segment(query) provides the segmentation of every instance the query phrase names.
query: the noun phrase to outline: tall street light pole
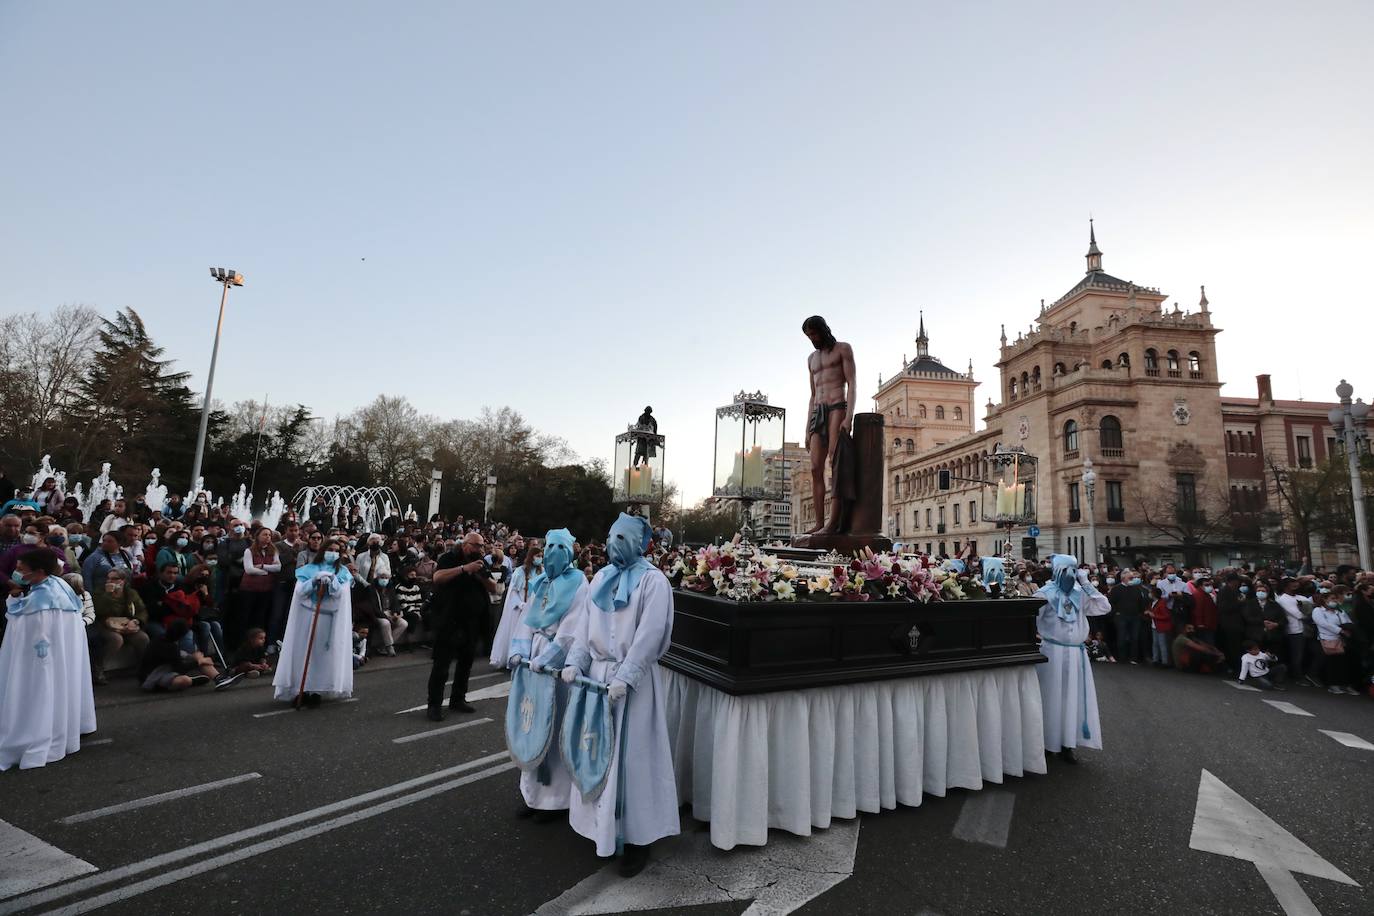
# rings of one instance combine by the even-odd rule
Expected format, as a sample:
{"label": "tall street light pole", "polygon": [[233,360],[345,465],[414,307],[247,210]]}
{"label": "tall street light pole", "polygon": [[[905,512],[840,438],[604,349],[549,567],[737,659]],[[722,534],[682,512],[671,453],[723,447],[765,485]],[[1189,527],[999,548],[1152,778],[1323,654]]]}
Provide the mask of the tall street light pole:
{"label": "tall street light pole", "polygon": [[1343,435],[1353,499],[1359,566],[1366,571],[1371,570],[1371,553],[1365,506],[1365,498],[1360,470],[1359,451],[1360,440],[1367,438],[1367,419],[1371,408],[1361,400],[1352,403],[1353,387],[1343,378],[1336,390],[1341,406],[1330,411],[1328,417],[1336,432]]}
{"label": "tall street light pole", "polygon": [[1094,510],[1095,496],[1095,487],[1097,476],[1090,457],[1085,457],[1083,462],[1082,481],[1084,485],[1087,507],[1087,516],[1089,547],[1087,562],[1095,568],[1099,561],[1095,530],[1095,514]]}
{"label": "tall street light pole", "polygon": [[222,285],[222,294],[202,410],[191,480],[195,490],[201,477],[202,465],[207,434],[212,389],[223,322],[228,290],[231,285],[240,287],[244,284],[242,275],[232,269],[211,267],[210,272],[213,280]]}

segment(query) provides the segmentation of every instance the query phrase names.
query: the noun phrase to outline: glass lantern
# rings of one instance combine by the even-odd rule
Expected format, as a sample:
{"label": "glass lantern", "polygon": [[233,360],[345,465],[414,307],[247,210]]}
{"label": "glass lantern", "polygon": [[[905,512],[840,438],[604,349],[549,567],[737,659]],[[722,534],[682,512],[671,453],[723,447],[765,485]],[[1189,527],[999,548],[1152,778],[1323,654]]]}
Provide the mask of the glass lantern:
{"label": "glass lantern", "polygon": [[781,500],[787,497],[783,483],[783,475],[767,472],[767,458],[782,454],[785,430],[785,409],[769,405],[767,396],[760,392],[748,393],[742,391],[733,398],[733,403],[716,409],[713,495],[718,498],[740,500],[750,503],[759,500]]}
{"label": "glass lantern", "polygon": [[1036,524],[1038,459],[1020,447],[1004,447],[999,443],[988,459],[991,485],[984,488],[983,507],[983,518],[1008,527]]}
{"label": "glass lantern", "polygon": [[628,425],[627,431],[617,436],[615,442],[613,502],[630,506],[644,506],[661,502],[663,496],[665,437],[656,433],[652,427],[636,425]]}

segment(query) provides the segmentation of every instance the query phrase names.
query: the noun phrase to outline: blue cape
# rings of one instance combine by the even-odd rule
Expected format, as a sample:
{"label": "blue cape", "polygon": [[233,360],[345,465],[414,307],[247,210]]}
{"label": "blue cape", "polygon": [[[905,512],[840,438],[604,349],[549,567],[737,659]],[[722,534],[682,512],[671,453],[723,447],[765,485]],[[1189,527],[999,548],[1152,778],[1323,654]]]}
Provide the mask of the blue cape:
{"label": "blue cape", "polygon": [[1050,580],[1036,592],[1037,596],[1044,598],[1059,618],[1067,622],[1074,622],[1081,612],[1085,595],[1082,589],[1077,585],[1076,576],[1078,562],[1074,556],[1057,554],[1051,557],[1052,574]]}
{"label": "blue cape", "polygon": [[607,542],[607,554],[611,564],[600,575],[592,590],[591,599],[603,612],[612,612],[625,607],[643,575],[654,567],[643,555],[652,541],[652,530],[647,521],[641,517],[622,513],[611,527]]}
{"label": "blue cape", "polygon": [[572,550],[575,539],[570,531],[566,528],[547,531],[545,543],[543,571],[531,581],[529,591],[529,606],[522,623],[536,630],[544,630],[559,623],[569,610],[578,590],[586,581],[582,573],[572,566]]}
{"label": "blue cape", "polygon": [[997,556],[981,557],[982,580],[985,586],[995,583],[1001,586],[1005,584],[1005,573],[1003,559]]}

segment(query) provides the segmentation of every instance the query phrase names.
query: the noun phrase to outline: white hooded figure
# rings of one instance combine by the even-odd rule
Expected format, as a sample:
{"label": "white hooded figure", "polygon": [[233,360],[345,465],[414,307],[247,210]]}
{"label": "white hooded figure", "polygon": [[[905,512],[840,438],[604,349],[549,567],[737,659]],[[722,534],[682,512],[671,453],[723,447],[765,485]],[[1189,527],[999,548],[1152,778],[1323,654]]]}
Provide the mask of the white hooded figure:
{"label": "white hooded figure", "polygon": [[[598,856],[611,857],[623,843],[620,873],[629,878],[647,865],[651,842],[680,833],[679,807],[665,709],[665,690],[660,680],[658,661],[669,649],[673,619],[673,595],[667,578],[644,557],[653,533],[645,519],[622,513],[611,529],[606,546],[610,564],[595,576],[584,599],[562,623],[575,634],[562,677],[569,684],[580,674],[607,685],[614,712],[613,744],[616,749],[603,790],[590,802],[575,789],[571,794],[570,824],[577,833],[595,842]],[[618,800],[623,814],[616,818]]]}
{"label": "white hooded figure", "polygon": [[82,601],[57,574],[56,556],[40,547],[18,557],[13,581],[27,592],[7,598],[6,631],[0,649],[0,772],[17,764],[22,769],[42,767],[80,749],[80,737],[97,729]]}
{"label": "white hooded figure", "polygon": [[[353,662],[351,589],[352,575],[342,563],[337,542],[327,542],[316,560],[296,569],[297,582],[290,607],[286,633],[273,682],[275,699],[293,701],[300,695],[308,706],[318,705],[322,697],[342,699],[351,697],[353,686]],[[301,680],[308,655],[309,666],[302,695]],[[311,641],[312,623],[314,627],[313,646]],[[314,623],[318,604],[318,624]]]}
{"label": "white hooded figure", "polygon": [[1037,628],[1041,637],[1041,651],[1049,661],[1035,667],[1041,688],[1046,751],[1059,752],[1067,762],[1076,762],[1074,748],[1080,746],[1101,750],[1102,742],[1095,685],[1085,643],[1090,632],[1087,617],[1108,614],[1111,609],[1108,599],[1091,585],[1086,571],[1079,569],[1076,557],[1055,554],[1051,558],[1052,578],[1034,594],[1046,601],[1037,618]]}

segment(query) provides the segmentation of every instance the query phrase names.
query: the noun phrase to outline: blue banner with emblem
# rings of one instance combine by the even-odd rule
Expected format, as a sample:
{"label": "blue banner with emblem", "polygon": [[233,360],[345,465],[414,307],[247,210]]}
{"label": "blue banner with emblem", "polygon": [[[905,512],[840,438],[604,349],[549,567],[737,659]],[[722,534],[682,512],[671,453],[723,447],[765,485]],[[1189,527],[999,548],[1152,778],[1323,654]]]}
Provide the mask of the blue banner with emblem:
{"label": "blue banner with emblem", "polygon": [[557,701],[556,694],[556,677],[531,672],[526,665],[514,669],[506,713],[506,739],[512,759],[521,769],[530,770],[538,768],[545,758],[552,744],[556,726]]}
{"label": "blue banner with emblem", "polygon": [[614,714],[611,702],[604,689],[579,679],[570,689],[560,737],[560,748],[575,785],[585,800],[592,801],[599,797],[606,784],[613,758]]}

